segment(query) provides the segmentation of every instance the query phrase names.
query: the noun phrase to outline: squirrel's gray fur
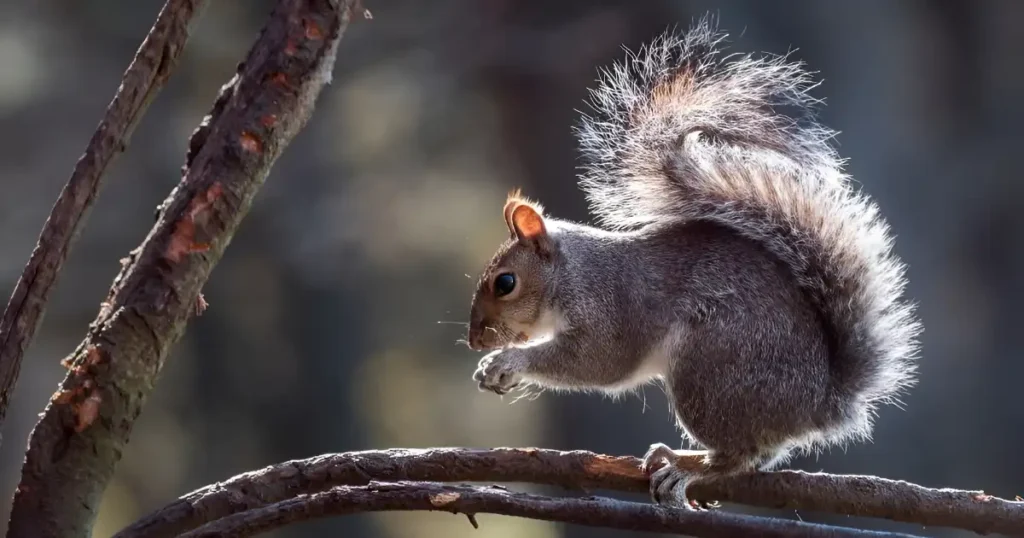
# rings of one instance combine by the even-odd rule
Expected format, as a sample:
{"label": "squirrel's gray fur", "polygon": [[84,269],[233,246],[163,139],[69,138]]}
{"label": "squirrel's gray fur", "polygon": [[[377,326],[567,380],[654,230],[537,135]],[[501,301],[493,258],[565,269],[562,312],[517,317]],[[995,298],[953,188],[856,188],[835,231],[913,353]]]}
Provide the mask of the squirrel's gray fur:
{"label": "squirrel's gray fur", "polygon": [[[603,229],[543,217],[542,237],[528,242],[510,219],[510,236],[483,275],[474,302],[469,341],[476,349],[496,348],[539,336],[551,336],[546,342],[497,350],[483,359],[475,376],[482,387],[502,393],[523,382],[555,388],[624,390],[656,378],[663,380],[679,422],[689,438],[708,449],[707,472],[697,477],[667,470],[651,484],[664,495],[674,484],[773,465],[792,451],[869,438],[877,404],[894,402],[914,380],[919,325],[911,305],[902,301],[904,266],[891,252],[892,239],[876,205],[853,189],[829,140],[834,134],[813,120],[810,76],[797,64],[780,57],[722,56],[717,47],[722,37],[706,18],[684,34],[670,31],[604,73],[592,98],[593,112],[577,127],[585,162],[580,183]],[[493,277],[500,271],[517,273],[523,296],[503,303],[493,297]],[[672,459],[661,447],[647,456]]]}

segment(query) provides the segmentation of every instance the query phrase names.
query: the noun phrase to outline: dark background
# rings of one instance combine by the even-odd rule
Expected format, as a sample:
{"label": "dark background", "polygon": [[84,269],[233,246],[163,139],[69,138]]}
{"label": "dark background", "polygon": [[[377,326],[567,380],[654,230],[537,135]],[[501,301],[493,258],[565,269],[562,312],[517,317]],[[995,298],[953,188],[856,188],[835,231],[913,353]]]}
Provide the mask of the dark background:
{"label": "dark background", "polygon": [[[176,347],[108,490],[94,536],[104,538],[144,513],[202,485],[278,461],[329,452],[392,447],[527,445],[641,455],[652,441],[679,442],[660,388],[617,401],[597,396],[548,395],[515,404],[478,391],[470,379],[477,356],[456,343],[465,321],[476,275],[504,233],[500,211],[506,190],[521,185],[557,216],[585,221],[585,201],[574,185],[575,145],[570,129],[598,67],[622,58],[621,44],[634,49],[669,25],[685,25],[708,9],[718,14],[737,51],[794,52],[825,80],[814,94],[828,99],[821,118],[841,133],[837,141],[853,175],[879,203],[898,237],[895,248],[909,264],[910,293],[926,326],[919,384],[905,400],[907,409],[883,408],[873,442],[794,463],[803,469],[881,475],[928,485],[980,489],[1006,497],[1024,493],[1024,406],[1020,402],[1024,269],[1022,158],[1024,1],[634,1],[366,0],[376,20],[353,24],[341,45],[334,83],[323,91],[314,118],[281,158],[205,291],[211,306]],[[41,226],[163,0],[8,0],[0,4],[0,293],[6,299],[35,242]],[[272,3],[213,1],[196,28],[179,67],[113,170],[62,276],[39,335],[25,361],[0,448],[0,494],[4,511],[17,481],[27,434],[64,373],[58,362],[81,340],[124,256],[142,240],[152,224],[154,208],[178,181],[187,139],[257,35]],[[277,536],[453,537],[625,537],[624,533],[485,515],[477,532],[463,518],[442,514],[380,514],[305,524]],[[789,512],[776,515],[947,536],[934,529]]]}

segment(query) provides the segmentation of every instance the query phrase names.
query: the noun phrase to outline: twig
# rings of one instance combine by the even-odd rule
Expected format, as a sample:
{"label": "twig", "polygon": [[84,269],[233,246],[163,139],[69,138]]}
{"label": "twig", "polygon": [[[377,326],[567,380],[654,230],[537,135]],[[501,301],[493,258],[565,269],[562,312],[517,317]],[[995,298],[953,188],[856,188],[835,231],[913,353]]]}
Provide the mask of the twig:
{"label": "twig", "polygon": [[[582,451],[565,452],[543,449],[496,448],[492,449],[435,448],[419,450],[399,449],[322,455],[304,460],[289,461],[240,475],[194,491],[119,532],[114,538],[169,538],[231,514],[258,508],[305,493],[316,493],[339,485],[365,485],[372,480],[393,481],[405,480],[451,482],[523,482],[561,486],[573,489],[602,490],[647,493],[648,480],[639,469],[640,460],[632,457],[614,457]],[[698,498],[765,507],[827,512],[965,529],[981,533],[1020,535],[1024,532],[1024,504],[988,496],[981,492],[925,488],[911,483],[873,477],[782,471],[733,478],[693,490]],[[695,458],[689,464],[700,465]]]}
{"label": "twig", "polygon": [[238,538],[250,536],[302,521],[329,516],[368,512],[413,510],[420,511],[442,511],[471,516],[481,513],[490,513],[590,526],[639,531],[676,533],[703,538],[754,536],[769,538],[820,537],[838,538],[889,537],[911,537],[906,534],[867,531],[787,520],[717,512],[697,512],[667,509],[653,505],[597,497],[583,498],[553,498],[485,487],[454,486],[432,483],[403,482],[399,483],[372,483],[367,486],[339,486],[324,492],[300,495],[284,501],[225,517],[181,536],[181,538]]}
{"label": "twig", "polygon": [[172,345],[181,337],[188,319],[194,314],[198,294],[240,223],[276,159],[308,120],[319,92],[331,76],[337,45],[348,22],[352,0],[281,0],[234,78],[223,88],[211,112],[190,140],[184,177],[159,210],[157,222],[140,247],[128,256],[85,340],[66,362],[70,371],[32,433],[20,483],[15,494],[8,538],[87,538],[104,490],[130,434],[132,427],[156,381]]}
{"label": "twig", "polygon": [[17,283],[0,321],[0,423],[1,427],[20,371],[21,361],[42,319],[48,297],[56,282],[61,269],[97,195],[104,174],[117,155],[124,151],[135,128],[150,103],[168,79],[189,36],[190,25],[206,5],[206,0],[168,0],[123,76],[120,85],[103,118],[57,200],[41,232],[36,246]]}

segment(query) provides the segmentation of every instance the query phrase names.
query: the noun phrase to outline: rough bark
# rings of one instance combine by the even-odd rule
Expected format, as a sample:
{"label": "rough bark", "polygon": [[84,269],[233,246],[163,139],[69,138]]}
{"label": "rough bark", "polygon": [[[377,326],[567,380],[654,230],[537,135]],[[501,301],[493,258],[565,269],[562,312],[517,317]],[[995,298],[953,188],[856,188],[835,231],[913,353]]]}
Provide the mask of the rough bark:
{"label": "rough bark", "polygon": [[[437,448],[417,450],[399,449],[331,454],[278,464],[230,478],[188,494],[119,532],[114,538],[169,538],[230,515],[260,508],[304,494],[318,493],[337,486],[366,485],[371,481],[496,482],[524,482],[559,486],[586,491],[607,490],[647,493],[649,481],[640,470],[638,458],[606,456],[583,451],[562,452],[553,450],[504,448],[488,449]],[[780,509],[827,512],[965,529],[980,533],[1024,534],[1024,502],[1009,501],[974,491],[927,488],[910,483],[867,476],[835,475],[792,471],[744,475],[692,490],[698,498]],[[697,457],[682,460],[695,468],[701,464]]]}
{"label": "rough bark", "polygon": [[32,433],[20,483],[15,494],[8,536],[12,538],[63,538],[88,536],[104,491],[130,435],[131,429],[156,381],[171,347],[183,334],[187,320],[194,314],[201,288],[230,241],[276,159],[309,118],[319,92],[331,76],[336,48],[349,18],[352,0],[280,0],[235,77],[223,87],[211,113],[191,137],[182,181],[160,207],[156,223],[142,244],[123,261],[123,266],[85,339],[66,361],[70,371]]}
{"label": "rough bark", "polygon": [[450,486],[434,483],[374,483],[364,486],[339,486],[323,492],[299,496],[263,507],[229,516],[182,535],[181,538],[238,538],[251,536],[298,522],[329,516],[368,512],[411,510],[424,511],[441,511],[466,515],[473,526],[477,527],[476,513],[489,513],[561,522],[587,526],[651,532],[674,533],[701,538],[730,538],[742,536],[755,536],[767,538],[862,538],[871,537],[908,538],[912,535],[836,527],[791,520],[758,517],[720,512],[701,512],[667,509],[658,506],[597,497],[581,498],[555,498],[508,491],[499,487]]}
{"label": "rough bark", "polygon": [[190,26],[206,4],[206,0],[168,0],[123,76],[120,85],[103,118],[57,200],[41,232],[35,248],[17,283],[0,321],[0,428],[19,374],[22,359],[42,320],[47,300],[62,267],[97,195],[104,174],[117,156],[125,149],[134,130],[150,103],[169,78],[189,36]]}

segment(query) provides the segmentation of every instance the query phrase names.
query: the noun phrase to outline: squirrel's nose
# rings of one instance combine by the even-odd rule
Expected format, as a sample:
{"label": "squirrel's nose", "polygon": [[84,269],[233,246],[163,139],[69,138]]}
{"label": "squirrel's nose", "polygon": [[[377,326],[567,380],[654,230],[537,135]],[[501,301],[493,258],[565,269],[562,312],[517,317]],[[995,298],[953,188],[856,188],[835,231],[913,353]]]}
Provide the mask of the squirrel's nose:
{"label": "squirrel's nose", "polygon": [[484,317],[474,309],[470,317],[470,323],[468,328],[467,343],[470,349],[476,351],[483,351],[485,348],[483,340],[485,329]]}
{"label": "squirrel's nose", "polygon": [[476,351],[483,351],[482,338],[482,332],[479,328],[471,326],[467,336],[467,344],[470,349]]}

